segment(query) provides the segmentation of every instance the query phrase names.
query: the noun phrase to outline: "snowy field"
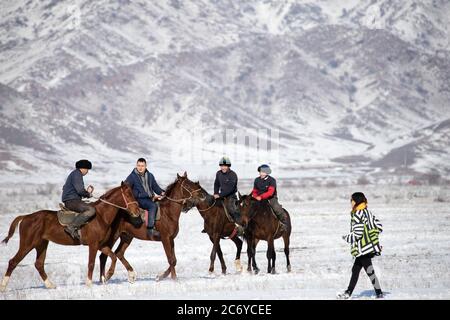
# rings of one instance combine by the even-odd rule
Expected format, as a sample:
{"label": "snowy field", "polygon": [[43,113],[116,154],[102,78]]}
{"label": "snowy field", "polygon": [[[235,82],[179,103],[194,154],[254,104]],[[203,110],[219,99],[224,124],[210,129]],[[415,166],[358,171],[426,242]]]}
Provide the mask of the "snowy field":
{"label": "snowy field", "polygon": [[[88,247],[65,247],[50,243],[47,255],[46,270],[50,278],[58,287],[53,290],[46,290],[34,266],[35,252],[30,253],[15,270],[5,293],[0,293],[0,299],[334,299],[336,292],[345,289],[348,283],[352,261],[348,246],[340,237],[349,230],[349,196],[354,191],[364,191],[369,198],[369,206],[385,227],[380,239],[384,248],[383,255],[374,259],[374,266],[387,299],[450,299],[450,187],[415,187],[357,186],[337,188],[287,188],[280,190],[281,201],[291,214],[293,225],[291,240],[291,256],[292,272],[287,274],[282,240],[277,240],[275,244],[277,251],[277,275],[266,274],[265,242],[260,243],[257,250],[257,261],[262,273],[255,275],[246,272],[236,273],[233,262],[235,253],[235,245],[229,240],[222,240],[222,246],[228,269],[228,275],[220,275],[220,265],[217,258],[215,274],[209,275],[208,270],[211,245],[207,235],[201,233],[203,222],[196,208],[181,216],[179,234],[175,241],[176,248],[178,280],[155,281],[156,275],[167,268],[167,262],[161,243],[134,240],[127,253],[127,257],[139,275],[135,284],[128,283],[125,268],[119,263],[114,277],[106,286],[98,282],[99,267],[97,259],[94,274],[95,283],[91,289],[84,286],[87,269]],[[56,208],[58,201],[57,192],[19,193],[12,188],[2,190],[2,200],[0,218],[0,237],[4,237],[12,220],[16,215],[42,208]],[[7,245],[0,245],[0,273],[5,273],[8,261],[18,249],[19,238],[17,232]],[[363,271],[352,299],[373,299],[373,289]],[[245,243],[241,261],[246,268],[247,257]]]}

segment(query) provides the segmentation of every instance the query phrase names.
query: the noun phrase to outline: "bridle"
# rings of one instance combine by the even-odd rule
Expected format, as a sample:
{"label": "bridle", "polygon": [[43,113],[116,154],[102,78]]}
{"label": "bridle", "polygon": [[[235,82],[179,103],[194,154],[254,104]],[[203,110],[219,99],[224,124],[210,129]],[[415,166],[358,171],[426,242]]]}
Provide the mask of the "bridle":
{"label": "bridle", "polygon": [[204,209],[198,209],[198,208],[196,209],[200,212],[204,212],[209,210],[215,206],[216,202],[217,199],[214,199],[213,203],[208,208]]}
{"label": "bridle", "polygon": [[[129,209],[129,206],[132,204],[137,204],[139,208],[139,205],[137,201],[134,201],[128,202],[124,194],[122,187],[120,187],[121,191],[121,194],[125,204],[125,207],[123,207],[108,201],[104,199],[101,198],[103,197],[98,198],[94,197],[102,202],[117,208],[120,209],[124,210],[128,212],[133,216],[135,216]],[[139,215],[135,215],[137,216]]]}
{"label": "bridle", "polygon": [[183,180],[181,184],[181,188],[185,190],[189,193],[189,197],[180,199],[174,199],[168,196],[166,196],[164,197],[171,201],[179,204],[183,205],[185,204],[187,200],[189,200],[193,198],[193,192],[201,191],[201,188],[196,189],[192,191],[191,191],[186,187],[184,186],[184,182],[187,180]]}

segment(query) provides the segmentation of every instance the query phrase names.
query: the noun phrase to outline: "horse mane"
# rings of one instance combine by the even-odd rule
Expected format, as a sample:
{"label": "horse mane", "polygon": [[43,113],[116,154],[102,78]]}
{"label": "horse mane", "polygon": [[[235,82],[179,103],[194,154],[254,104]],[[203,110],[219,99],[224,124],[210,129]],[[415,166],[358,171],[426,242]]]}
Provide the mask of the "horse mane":
{"label": "horse mane", "polygon": [[102,201],[100,199],[105,199],[109,197],[114,191],[117,191],[115,190],[121,187],[119,186],[117,187],[112,188],[107,191],[102,195],[100,196],[98,200],[97,200],[92,204],[95,205],[96,205]]}
{"label": "horse mane", "polygon": [[176,180],[170,184],[166,187],[166,193],[165,191],[166,195],[167,195],[171,194],[176,185],[178,181],[178,179],[174,179]]}

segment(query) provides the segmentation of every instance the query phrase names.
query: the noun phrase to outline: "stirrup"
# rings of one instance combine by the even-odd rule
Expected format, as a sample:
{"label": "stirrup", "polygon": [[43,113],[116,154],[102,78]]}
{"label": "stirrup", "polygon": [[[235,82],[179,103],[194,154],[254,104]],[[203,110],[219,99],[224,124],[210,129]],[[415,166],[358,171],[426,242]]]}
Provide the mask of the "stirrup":
{"label": "stirrup", "polygon": [[160,232],[157,230],[153,228],[147,228],[147,235],[150,237],[160,237]]}
{"label": "stirrup", "polygon": [[65,227],[64,230],[67,233],[75,240],[80,240],[80,236],[77,229],[73,229],[69,227]]}

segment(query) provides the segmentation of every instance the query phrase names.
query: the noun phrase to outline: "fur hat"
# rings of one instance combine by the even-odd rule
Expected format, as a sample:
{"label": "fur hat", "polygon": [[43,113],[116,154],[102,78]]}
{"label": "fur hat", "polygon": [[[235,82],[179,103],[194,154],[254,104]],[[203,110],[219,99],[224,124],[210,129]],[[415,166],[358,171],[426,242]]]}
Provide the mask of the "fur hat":
{"label": "fur hat", "polygon": [[88,169],[92,169],[92,163],[88,160],[82,159],[84,160],[80,160],[76,162],[76,169],[82,169],[80,168]]}

